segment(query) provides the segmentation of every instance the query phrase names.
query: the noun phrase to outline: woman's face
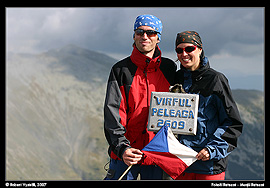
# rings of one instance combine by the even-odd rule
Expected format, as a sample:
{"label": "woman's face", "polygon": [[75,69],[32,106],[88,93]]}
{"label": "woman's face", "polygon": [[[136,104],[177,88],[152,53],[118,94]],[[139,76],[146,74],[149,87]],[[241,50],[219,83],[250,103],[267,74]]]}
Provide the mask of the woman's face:
{"label": "woman's face", "polygon": [[[196,48],[195,50],[191,52],[186,52],[184,49],[182,53],[177,53],[177,56],[182,65],[189,70],[193,71],[199,68],[200,62],[200,54],[202,53],[202,49],[197,47]],[[189,43],[182,43],[178,45],[177,48],[185,48],[189,46],[194,46],[193,44]]]}

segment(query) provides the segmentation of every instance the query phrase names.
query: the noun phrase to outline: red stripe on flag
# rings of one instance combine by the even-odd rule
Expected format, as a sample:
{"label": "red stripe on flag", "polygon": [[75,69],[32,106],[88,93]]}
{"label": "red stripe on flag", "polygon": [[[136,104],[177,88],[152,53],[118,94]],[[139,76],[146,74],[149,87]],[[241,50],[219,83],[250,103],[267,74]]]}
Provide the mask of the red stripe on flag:
{"label": "red stripe on flag", "polygon": [[142,151],[145,155],[144,164],[151,165],[152,161],[161,168],[169,175],[174,179],[176,179],[188,166],[180,159],[176,156],[168,152],[163,152],[147,151],[143,151],[142,149]]}

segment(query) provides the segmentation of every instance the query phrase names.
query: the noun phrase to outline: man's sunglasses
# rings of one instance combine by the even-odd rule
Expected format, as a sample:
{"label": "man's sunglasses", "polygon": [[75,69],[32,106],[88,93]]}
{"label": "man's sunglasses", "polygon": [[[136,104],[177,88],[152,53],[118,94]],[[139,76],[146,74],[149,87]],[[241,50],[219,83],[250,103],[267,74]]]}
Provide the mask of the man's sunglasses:
{"label": "man's sunglasses", "polygon": [[137,29],[136,31],[135,29],[135,34],[138,35],[139,35],[143,36],[145,32],[147,35],[147,36],[151,37],[155,36],[160,32],[158,32],[154,30],[149,30]]}
{"label": "man's sunglasses", "polygon": [[184,48],[177,48],[175,49],[176,53],[180,54],[183,53],[184,50],[186,53],[190,53],[194,51],[195,49],[196,51],[197,46],[188,46]]}

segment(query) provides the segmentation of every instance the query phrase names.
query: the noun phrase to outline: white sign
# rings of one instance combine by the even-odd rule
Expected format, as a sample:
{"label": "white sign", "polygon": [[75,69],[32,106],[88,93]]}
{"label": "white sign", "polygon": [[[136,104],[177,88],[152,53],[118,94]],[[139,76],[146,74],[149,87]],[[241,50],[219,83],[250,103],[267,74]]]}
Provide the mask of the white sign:
{"label": "white sign", "polygon": [[198,111],[199,95],[195,94],[172,93],[168,92],[152,92],[149,113],[148,126],[148,130],[156,132],[164,125],[169,126],[174,134],[196,135],[197,127],[197,117]]}

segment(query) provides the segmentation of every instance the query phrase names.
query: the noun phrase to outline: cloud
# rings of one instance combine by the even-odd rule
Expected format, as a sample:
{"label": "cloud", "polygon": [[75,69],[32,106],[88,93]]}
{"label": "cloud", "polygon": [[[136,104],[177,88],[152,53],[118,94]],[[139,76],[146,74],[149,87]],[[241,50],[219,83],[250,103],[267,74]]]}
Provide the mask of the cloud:
{"label": "cloud", "polygon": [[[126,53],[131,49],[126,47],[132,45],[133,24],[137,15],[145,13],[153,14],[157,16],[162,20],[164,27],[161,46],[164,47],[163,51],[172,51],[174,48],[174,44],[176,33],[186,30],[194,30],[198,31],[202,38],[206,51],[211,55],[217,53],[222,50],[226,44],[232,41],[246,45],[262,43],[263,41],[264,18],[263,17],[264,9],[260,8],[27,8],[8,8],[7,14],[8,38],[11,47],[15,45],[17,41],[37,41],[36,47],[32,42],[34,50],[43,50],[67,43],[74,43],[81,44],[86,47],[93,49],[115,52],[116,53],[122,50]],[[236,48],[235,52],[239,52]]]}
{"label": "cloud", "polygon": [[[236,12],[232,12],[232,10],[227,11],[223,19],[217,24],[212,26],[214,28],[209,30],[207,36],[206,35],[207,47],[210,43],[208,49],[211,55],[230,48],[230,53],[235,54],[246,56],[246,52],[242,49],[248,48],[253,45],[263,44],[263,18],[259,11],[255,10],[241,10]],[[240,45],[243,48],[239,48]],[[236,45],[229,45],[234,44]],[[213,46],[214,48],[210,47]]]}
{"label": "cloud", "polygon": [[[224,49],[228,43],[233,42],[247,45],[254,44],[263,43],[264,40],[263,35],[264,26],[263,9],[247,8],[242,9],[232,8],[189,8],[187,9],[181,9],[176,13],[171,17],[167,17],[162,21],[166,24],[164,30],[168,28],[169,35],[166,41],[166,46],[170,45],[174,42],[177,32],[188,30],[196,30],[200,35],[202,39],[204,46],[205,50],[209,56],[218,53]],[[234,49],[235,54],[239,52],[238,49]]]}
{"label": "cloud", "polygon": [[[103,8],[54,8],[55,9],[47,8],[8,8],[7,15],[7,20],[8,46],[10,51],[18,51],[18,49],[25,49],[21,46],[28,46],[27,51],[31,46],[33,52],[42,51],[53,48],[72,43],[94,50],[106,51],[111,49],[114,50],[115,46],[119,46],[119,51],[126,49],[127,41],[129,41],[132,45],[132,32],[133,18],[129,19],[126,15],[126,10],[119,9]],[[28,44],[28,41],[34,41],[33,40],[37,42],[35,43]]]}
{"label": "cloud", "polygon": [[[141,14],[152,14],[160,18],[163,23],[162,41],[159,45],[163,53],[173,59],[177,56],[174,53],[176,33],[187,30],[196,30],[201,36],[206,56],[213,57],[225,57],[224,54],[229,54],[230,57],[240,57],[241,60],[256,57],[262,62],[257,62],[263,64],[262,59],[264,51],[264,8],[7,8],[7,47],[8,51],[18,52],[35,53],[46,51],[52,48],[59,48],[70,43],[93,50],[99,51],[120,58],[130,55],[132,48],[133,25],[136,17]],[[234,61],[239,58],[234,58],[227,61]],[[221,59],[215,58],[216,61]]]}
{"label": "cloud", "polygon": [[264,70],[264,65],[259,62],[263,62],[264,60],[263,56],[258,55],[254,56],[246,56],[232,55],[228,53],[224,53],[215,55],[209,57],[210,63],[211,66],[217,70],[221,70],[228,75],[240,75],[244,76],[253,75],[262,75]]}

